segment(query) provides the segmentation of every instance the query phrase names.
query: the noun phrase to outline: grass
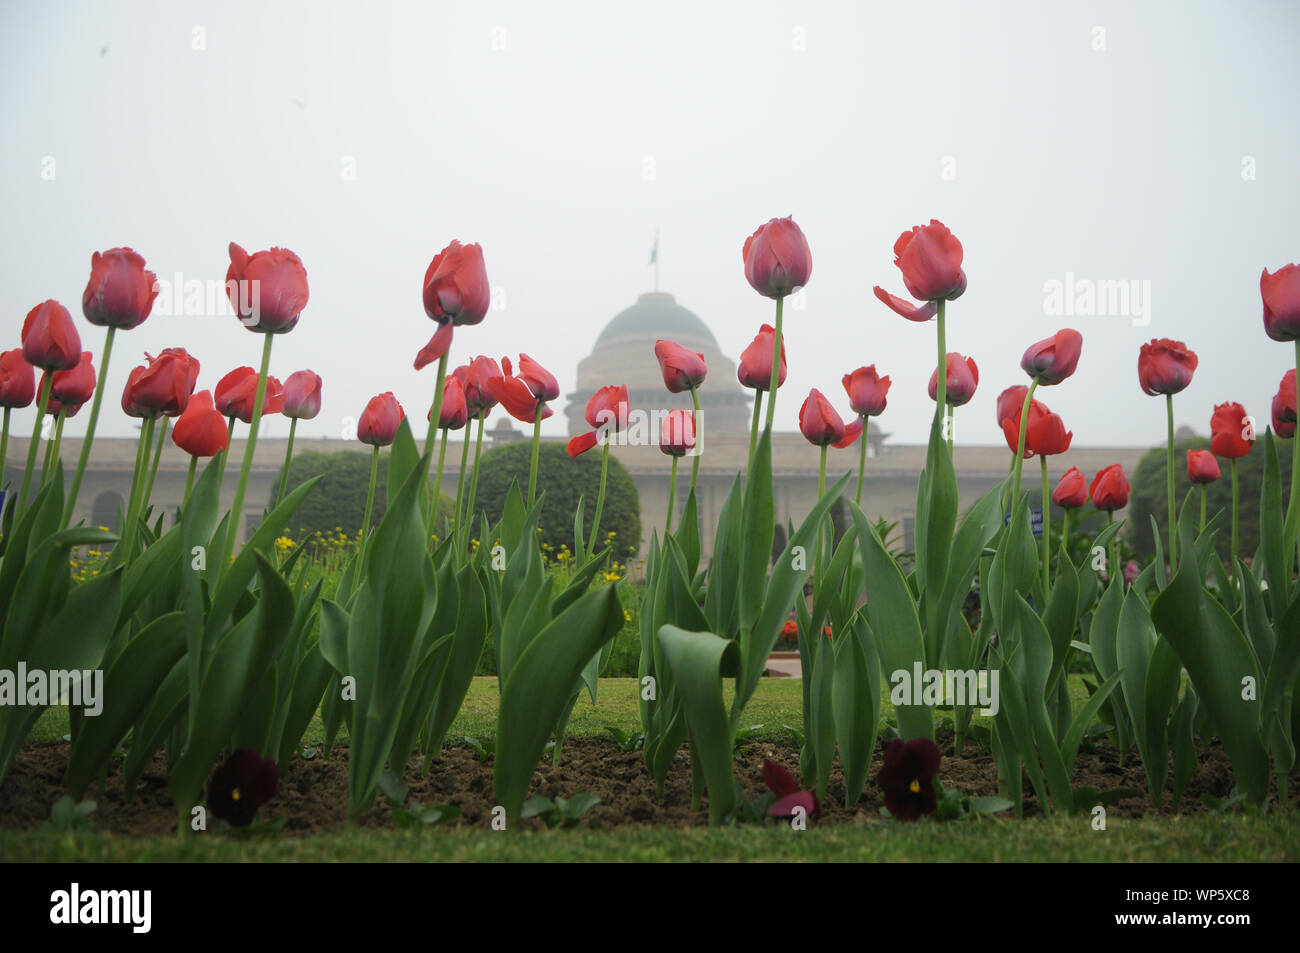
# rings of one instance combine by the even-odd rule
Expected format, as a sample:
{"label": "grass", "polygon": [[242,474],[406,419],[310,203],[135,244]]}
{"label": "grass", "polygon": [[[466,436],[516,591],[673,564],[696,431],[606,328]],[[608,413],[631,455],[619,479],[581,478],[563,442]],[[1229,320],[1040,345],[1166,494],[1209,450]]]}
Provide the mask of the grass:
{"label": "grass", "polygon": [[[1092,830],[1092,816],[986,820],[977,822],[901,824],[873,819],[858,827],[816,828],[795,832],[783,826],[716,829],[627,828],[618,830],[580,829],[507,833],[457,827],[416,831],[344,830],[307,837],[262,837],[253,839],[230,836],[132,838],[107,834],[42,831],[0,831],[0,861],[193,861],[216,862],[271,861],[650,861],[1043,861],[1131,863],[1157,861],[1300,861],[1300,826],[1293,815],[1238,813],[1149,819],[1110,818],[1107,831]],[[630,733],[638,729],[636,679],[602,679],[596,708],[584,692],[572,716],[570,736],[603,736],[610,724]],[[801,686],[797,679],[764,679],[744,715],[744,725],[763,725],[756,737],[789,740],[785,725],[800,726]],[[497,693],[495,678],[476,678],[447,740],[454,745],[465,735],[486,739],[494,734]],[[31,743],[55,743],[68,731],[66,709],[47,711],[31,735]],[[318,718],[308,730],[304,743],[317,744],[324,734]],[[1087,695],[1077,675],[1069,686],[1076,705]]]}
{"label": "grass", "polygon": [[1157,861],[1294,861],[1300,858],[1300,834],[1293,818],[1276,815],[1199,816],[1162,820],[1114,819],[1105,831],[1092,831],[1089,817],[949,823],[944,825],[871,822],[858,828],[815,828],[797,832],[783,826],[724,829],[634,828],[606,831],[584,828],[513,833],[454,828],[419,831],[343,831],[306,838],[248,839],[221,836],[130,838],[108,835],[0,831],[0,859],[7,861],[170,861],[225,862],[270,861],[452,862],[471,861],[709,861],[906,862],[951,861],[1008,862],[1037,861],[1134,863]]}

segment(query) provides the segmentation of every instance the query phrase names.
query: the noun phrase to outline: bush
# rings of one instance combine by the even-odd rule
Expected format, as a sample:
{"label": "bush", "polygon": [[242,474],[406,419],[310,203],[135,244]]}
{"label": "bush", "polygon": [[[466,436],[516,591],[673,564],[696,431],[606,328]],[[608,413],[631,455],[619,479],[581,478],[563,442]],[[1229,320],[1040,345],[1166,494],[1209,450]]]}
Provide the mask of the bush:
{"label": "bush", "polygon": [[[575,551],[574,520],[579,500],[584,499],[583,536],[589,540],[600,480],[601,462],[599,448],[571,459],[562,443],[542,443],[539,454],[538,492],[543,498],[539,527],[541,542],[557,552],[564,546],[571,552]],[[531,441],[519,441],[494,448],[483,455],[479,461],[476,508],[493,525],[501,518],[508,490],[515,479],[526,495],[532,448]],[[625,560],[637,554],[641,535],[639,497],[634,483],[624,467],[612,456],[609,462],[606,494],[599,532],[602,541],[613,531],[611,553],[617,560]],[[482,518],[476,514],[473,527],[476,531]]]}
{"label": "bush", "polygon": [[[1154,545],[1150,518],[1154,517],[1159,528],[1163,547],[1167,539],[1166,448],[1162,446],[1148,451],[1141,459],[1131,480],[1130,523],[1135,549],[1144,554],[1154,554]],[[1240,556],[1252,556],[1259,545],[1259,505],[1265,459],[1262,434],[1248,455],[1238,460]],[[1209,449],[1209,440],[1203,436],[1175,441],[1175,503],[1180,507],[1194,485],[1188,480],[1186,468],[1187,451],[1193,449]],[[1231,489],[1230,460],[1220,459],[1221,479],[1207,486],[1207,520],[1221,509],[1230,520],[1232,494]],[[1282,480],[1283,501],[1288,499],[1292,457],[1291,440],[1275,440]],[[1226,557],[1230,548],[1230,523],[1226,522],[1216,537],[1216,547],[1221,555]],[[1199,516],[1199,489],[1192,497],[1191,504]]]}
{"label": "bush", "polygon": [[[302,503],[292,518],[289,534],[293,539],[302,539],[317,532],[327,534],[339,527],[351,537],[359,533],[363,521],[370,474],[371,454],[365,451],[342,451],[330,453],[304,451],[294,454],[286,487],[290,490],[318,474],[323,477]],[[389,453],[381,451],[371,525],[376,526],[386,510],[386,487]],[[448,515],[455,503],[444,493],[440,509]],[[278,488],[278,480],[272,490],[271,505]],[[432,480],[427,491],[432,496]]]}

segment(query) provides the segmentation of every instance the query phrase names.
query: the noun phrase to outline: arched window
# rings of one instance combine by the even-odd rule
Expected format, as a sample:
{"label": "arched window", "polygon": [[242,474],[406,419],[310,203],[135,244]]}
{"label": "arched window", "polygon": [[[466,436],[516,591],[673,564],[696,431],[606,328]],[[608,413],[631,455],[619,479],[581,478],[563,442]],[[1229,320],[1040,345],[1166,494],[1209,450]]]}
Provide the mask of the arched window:
{"label": "arched window", "polygon": [[90,524],[97,527],[102,526],[114,531],[119,529],[121,512],[125,509],[125,501],[119,492],[109,490],[101,493],[93,500]]}

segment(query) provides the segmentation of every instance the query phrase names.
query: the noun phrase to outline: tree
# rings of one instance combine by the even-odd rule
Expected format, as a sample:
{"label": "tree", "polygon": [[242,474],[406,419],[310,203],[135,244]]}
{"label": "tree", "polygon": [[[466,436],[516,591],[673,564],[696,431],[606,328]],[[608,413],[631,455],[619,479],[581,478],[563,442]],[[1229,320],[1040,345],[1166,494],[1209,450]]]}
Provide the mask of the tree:
{"label": "tree", "polygon": [[[569,457],[564,445],[559,443],[542,443],[539,449],[538,492],[543,501],[539,526],[541,542],[558,552],[563,545],[575,552],[574,523],[579,499],[583,500],[583,532],[585,540],[589,540],[599,487],[601,466],[600,447],[576,458]],[[518,441],[494,448],[483,455],[479,462],[476,510],[494,525],[501,517],[511,483],[517,480],[522,493],[526,494],[532,447],[530,441]],[[598,545],[604,542],[610,532],[616,533],[611,550],[618,559],[626,559],[635,555],[639,548],[641,533],[639,498],[635,485],[624,467],[612,456],[609,462],[606,493],[598,537]],[[481,517],[476,514],[472,527],[478,529]]]}
{"label": "tree", "polygon": [[[287,484],[289,490],[318,475],[323,478],[306,497],[290,521],[289,533],[292,538],[300,539],[318,532],[327,534],[339,527],[350,536],[357,534],[363,521],[370,474],[371,453],[363,451],[342,451],[331,453],[307,450],[294,454]],[[376,526],[386,510],[386,491],[389,453],[381,450],[371,524]],[[449,515],[453,501],[444,494],[441,510]],[[280,483],[273,481],[271,505]],[[427,492],[432,495],[431,480]]]}
{"label": "tree", "polygon": [[[1130,532],[1136,549],[1147,556],[1155,552],[1150,519],[1155,518],[1161,537],[1162,548],[1167,545],[1166,447],[1162,446],[1144,453],[1132,478],[1129,511]],[[1259,546],[1259,506],[1265,459],[1262,435],[1249,454],[1238,460],[1240,556],[1251,557]],[[1224,527],[1216,536],[1216,546],[1221,556],[1226,557],[1230,548],[1231,481],[1229,460],[1219,459],[1221,479],[1207,486],[1207,520],[1221,509],[1225,515]],[[1199,517],[1200,491],[1187,477],[1186,462],[1188,449],[1209,449],[1209,440],[1202,436],[1175,441],[1175,501],[1180,510],[1191,491],[1190,504]],[[1284,504],[1289,492],[1292,454],[1291,441],[1275,439],[1280,468]]]}

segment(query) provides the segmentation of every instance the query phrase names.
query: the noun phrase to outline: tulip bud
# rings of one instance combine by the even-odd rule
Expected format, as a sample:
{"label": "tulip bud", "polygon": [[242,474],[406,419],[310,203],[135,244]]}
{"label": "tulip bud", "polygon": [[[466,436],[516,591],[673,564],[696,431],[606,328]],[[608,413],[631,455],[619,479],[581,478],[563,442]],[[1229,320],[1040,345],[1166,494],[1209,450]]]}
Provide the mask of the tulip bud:
{"label": "tulip bud", "polygon": [[844,376],[842,382],[849,398],[851,409],[860,416],[878,416],[886,410],[888,392],[892,382],[888,376],[881,377],[877,373],[875,365],[861,367]]}
{"label": "tulip bud", "polygon": [[241,322],[252,331],[262,333],[286,333],[295,327],[308,301],[309,293],[306,270],[298,256],[290,250],[276,247],[250,255],[241,247],[233,242],[229,244],[230,265],[227,272],[227,294]]}
{"label": "tulip bud", "polygon": [[1052,385],[1061,383],[1075,372],[1081,354],[1082,334],[1069,328],[1059,331],[1052,337],[1031,345],[1022,355],[1021,368],[1041,385]]}
{"label": "tulip bud", "polygon": [[[946,402],[954,407],[964,405],[974,396],[979,379],[978,368],[974,360],[963,356],[955,352],[950,352],[946,358]],[[937,399],[937,369],[932,374],[928,387],[929,395],[932,400]]]}
{"label": "tulip bud", "polygon": [[377,447],[390,445],[395,438],[396,433],[405,415],[404,410],[390,391],[371,398],[361,416],[357,428],[357,437],[362,442]]}
{"label": "tulip bud", "polygon": [[228,443],[228,429],[226,421],[222,414],[216,410],[211,392],[206,390],[193,394],[184,412],[178,417],[172,430],[172,439],[175,445],[193,457],[211,457],[223,451]]}
{"label": "tulip bud", "polygon": [[660,448],[662,452],[671,456],[683,456],[695,448],[696,440],[695,416],[690,412],[682,409],[673,409],[667,413],[661,425]]}
{"label": "tulip bud", "polygon": [[462,245],[459,241],[454,240],[435,256],[426,271],[423,288],[423,302],[427,316],[441,324],[450,323],[458,326],[479,324],[484,318],[491,303],[491,289],[487,278],[481,246],[477,244]]}
{"label": "tulip bud", "polygon": [[23,356],[29,364],[47,370],[66,370],[75,368],[81,359],[82,351],[79,335],[68,310],[52,298],[36,306],[27,314],[22,331],[22,342]]}
{"label": "tulip bud", "polygon": [[1253,426],[1242,405],[1234,401],[1215,406],[1210,425],[1211,429],[1211,450],[1214,455],[1230,459],[1236,459],[1248,455],[1253,444],[1254,435]]}
{"label": "tulip bud", "polygon": [[742,252],[746,279],[755,290],[767,297],[780,299],[805,286],[810,276],[812,266],[810,248],[803,232],[791,217],[772,219],[760,227],[745,241]]}
{"label": "tulip bud", "polygon": [[1090,494],[1095,507],[1099,510],[1111,512],[1125,507],[1129,499],[1130,487],[1121,464],[1112,464],[1097,473],[1090,488]]}
{"label": "tulip bud", "polygon": [[31,405],[35,399],[36,389],[34,369],[25,359],[21,348],[17,348],[0,353],[0,408],[20,409]]}
{"label": "tulip bud", "polygon": [[1177,394],[1188,386],[1198,365],[1198,357],[1181,342],[1170,339],[1154,339],[1140,348],[1138,367],[1139,382],[1144,392],[1151,396]]}
{"label": "tulip bud", "polygon": [[679,393],[697,388],[703,383],[707,374],[707,365],[703,355],[670,341],[658,340],[655,345],[654,351],[659,362],[666,387],[671,393]]}
{"label": "tulip bud", "polygon": [[73,369],[53,372],[49,396],[62,404],[79,405],[88,401],[94,394],[96,383],[96,377],[92,352],[83,352],[81,362]]}
{"label": "tulip bud", "polygon": [[[737,374],[739,382],[745,387],[766,392],[770,387],[773,351],[775,346],[775,330],[771,325],[763,324],[754,339],[741,353]],[[784,339],[781,349],[778,383],[778,387],[784,383],[787,375],[787,365]]]}
{"label": "tulip bud", "polygon": [[799,428],[804,437],[811,443],[818,446],[825,446],[844,439],[846,429],[842,418],[821,392],[814,388],[799,410]]}
{"label": "tulip bud", "polygon": [[1260,287],[1263,304],[1263,315],[1266,332],[1270,338],[1279,341],[1291,341],[1300,339],[1300,265],[1293,263],[1284,266],[1271,275],[1265,267],[1261,275]]}
{"label": "tulip bud", "polygon": [[145,259],[132,249],[123,247],[92,254],[91,272],[82,300],[83,314],[91,324],[129,330],[143,323],[149,315],[158,293],[155,274],[145,269]]}
{"label": "tulip bud", "polygon": [[1187,457],[1187,472],[1189,480],[1194,483],[1202,485],[1217,481],[1221,475],[1220,467],[1213,453],[1205,450],[1189,450]]}
{"label": "tulip bud", "polygon": [[299,419],[314,419],[318,414],[321,407],[322,378],[311,370],[300,370],[290,375],[286,380],[283,388],[284,402],[281,412],[284,416]]}
{"label": "tulip bud", "polygon": [[1077,467],[1071,467],[1061,478],[1051,496],[1052,502],[1065,509],[1078,509],[1085,505],[1088,499],[1088,487],[1085,477]]}

